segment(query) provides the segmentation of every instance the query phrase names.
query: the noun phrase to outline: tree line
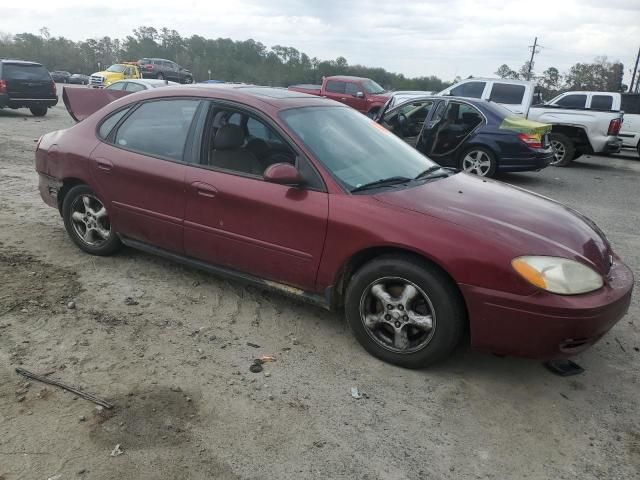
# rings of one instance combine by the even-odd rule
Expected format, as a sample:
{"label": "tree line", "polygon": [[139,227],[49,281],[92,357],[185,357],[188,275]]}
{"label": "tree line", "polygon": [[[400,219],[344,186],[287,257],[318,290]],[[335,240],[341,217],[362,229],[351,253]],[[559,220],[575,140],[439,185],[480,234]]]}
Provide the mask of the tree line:
{"label": "tree line", "polygon": [[596,57],[592,63],[577,63],[562,75],[556,67],[550,67],[538,75],[529,68],[529,62],[525,63],[518,71],[513,70],[506,64],[501,65],[495,73],[499,78],[530,80],[535,81],[545,101],[565,91],[573,91],[577,90],[594,91],[625,92],[628,87],[623,82],[624,66],[620,61],[611,62],[605,57]]}
{"label": "tree line", "polygon": [[0,34],[0,57],[16,58],[37,61],[45,65],[50,71],[59,70],[89,74],[121,61],[136,61],[145,57],[156,57],[169,59],[192,71],[196,81],[207,80],[211,69],[211,79],[276,86],[286,86],[298,83],[320,83],[323,76],[338,75],[351,75],[371,78],[386,88],[398,90],[425,90],[440,91],[450,84],[435,76],[409,77],[383,69],[350,64],[343,56],[332,60],[322,60],[290,47],[276,45],[269,48],[256,40],[235,41],[228,38],[209,39],[198,35],[183,38],[176,30],[141,26],[123,39],[105,37],[75,42],[61,36],[55,38],[45,26],[38,35],[30,33],[11,34]]}

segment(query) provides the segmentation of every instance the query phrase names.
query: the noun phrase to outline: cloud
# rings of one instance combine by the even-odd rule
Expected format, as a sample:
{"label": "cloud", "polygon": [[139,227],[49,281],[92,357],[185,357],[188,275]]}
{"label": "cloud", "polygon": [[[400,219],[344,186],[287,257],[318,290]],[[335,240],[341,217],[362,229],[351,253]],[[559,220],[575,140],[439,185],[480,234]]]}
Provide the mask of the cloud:
{"label": "cloud", "polygon": [[61,0],[54,2],[31,0],[27,7],[3,6],[4,13],[0,19],[0,31],[16,33],[25,31],[34,32],[46,25],[53,35],[61,35],[76,40],[101,36],[124,37],[140,25],[172,28],[184,35],[196,34],[211,38],[226,37],[241,40],[252,38],[269,46],[279,44],[293,47],[319,58],[346,57],[349,62],[381,67],[410,76],[435,75],[448,80],[456,76],[492,76],[499,65],[506,63],[516,70],[530,57],[529,47],[536,35],[543,47],[535,60],[535,68],[538,73],[552,65],[566,71],[573,63],[593,61],[593,57],[607,55],[610,59],[623,61],[628,69],[632,66],[638,46],[629,44],[628,39],[640,39],[640,3],[636,0],[574,0],[561,2],[548,0],[528,1],[419,0],[388,2],[361,0],[344,1],[332,0],[282,0],[188,1],[155,0],[152,4],[138,0],[111,0],[107,6],[94,6],[83,0]]}

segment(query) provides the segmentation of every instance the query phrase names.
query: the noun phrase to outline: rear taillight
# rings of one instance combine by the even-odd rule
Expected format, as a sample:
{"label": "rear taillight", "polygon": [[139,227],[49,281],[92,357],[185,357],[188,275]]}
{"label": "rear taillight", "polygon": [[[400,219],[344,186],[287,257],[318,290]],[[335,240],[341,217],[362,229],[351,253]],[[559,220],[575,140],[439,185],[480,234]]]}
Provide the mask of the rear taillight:
{"label": "rear taillight", "polygon": [[153,65],[149,64],[147,65],[146,65],[143,67],[147,70],[151,70],[153,69]]}
{"label": "rear taillight", "polygon": [[0,93],[6,93],[7,89],[6,86],[6,82],[4,80],[0,80]]}
{"label": "rear taillight", "polygon": [[54,96],[55,95],[57,94],[57,90],[55,82],[52,81],[51,84],[51,92]]}
{"label": "rear taillight", "polygon": [[522,133],[518,134],[518,138],[528,146],[531,148],[542,148],[542,144],[541,137],[535,134],[530,134]]}
{"label": "rear taillight", "polygon": [[620,130],[622,122],[622,119],[618,118],[617,118],[610,121],[609,127],[607,135],[612,136],[617,136]]}

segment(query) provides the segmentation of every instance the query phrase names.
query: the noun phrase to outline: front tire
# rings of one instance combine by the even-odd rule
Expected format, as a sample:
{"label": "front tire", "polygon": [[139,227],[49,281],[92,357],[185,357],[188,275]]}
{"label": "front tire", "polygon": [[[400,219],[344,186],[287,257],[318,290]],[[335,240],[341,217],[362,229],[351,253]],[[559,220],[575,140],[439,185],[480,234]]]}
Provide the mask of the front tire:
{"label": "front tire", "polygon": [[566,135],[559,133],[551,133],[549,137],[551,144],[554,149],[554,160],[549,164],[553,166],[560,167],[567,166],[574,158],[576,151],[573,141]]}
{"label": "front tire", "polygon": [[193,82],[193,78],[188,76],[186,77],[185,78],[184,83],[187,84],[192,84]]}
{"label": "front tire", "polygon": [[48,108],[45,106],[38,105],[36,106],[30,107],[30,110],[33,116],[40,117],[45,116],[47,112]]}
{"label": "front tire", "polygon": [[462,153],[460,157],[459,168],[468,173],[472,173],[477,175],[480,177],[492,177],[495,175],[497,168],[497,164],[494,153],[485,148],[479,147],[470,147]]}
{"label": "front tire", "polygon": [[67,232],[75,244],[84,251],[93,255],[106,256],[115,253],[121,246],[120,238],[112,228],[108,213],[103,203],[88,185],[79,185],[74,187],[65,195],[62,207],[62,214]]}
{"label": "front tire", "polygon": [[424,368],[450,355],[460,341],[466,325],[466,310],[461,296],[454,283],[445,274],[435,267],[414,257],[401,255],[386,255],[367,263],[352,276],[347,289],[345,301],[345,312],[347,320],[357,340],[370,354],[389,363],[408,368]]}

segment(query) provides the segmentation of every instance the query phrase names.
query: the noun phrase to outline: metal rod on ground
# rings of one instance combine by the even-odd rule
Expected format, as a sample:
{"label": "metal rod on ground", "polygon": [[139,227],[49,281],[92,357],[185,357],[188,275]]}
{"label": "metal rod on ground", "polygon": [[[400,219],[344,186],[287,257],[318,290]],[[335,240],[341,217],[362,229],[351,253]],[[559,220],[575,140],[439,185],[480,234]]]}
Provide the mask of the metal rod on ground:
{"label": "metal rod on ground", "polygon": [[16,368],[15,370],[18,374],[30,379],[58,387],[71,392],[81,397],[91,401],[107,409],[112,409],[114,405],[104,400],[87,393],[81,391],[73,387],[57,381],[33,373],[21,368]]}

